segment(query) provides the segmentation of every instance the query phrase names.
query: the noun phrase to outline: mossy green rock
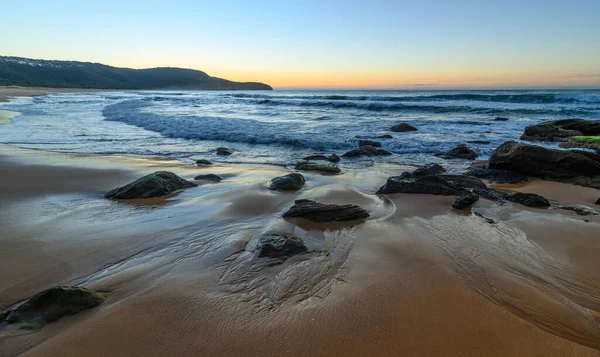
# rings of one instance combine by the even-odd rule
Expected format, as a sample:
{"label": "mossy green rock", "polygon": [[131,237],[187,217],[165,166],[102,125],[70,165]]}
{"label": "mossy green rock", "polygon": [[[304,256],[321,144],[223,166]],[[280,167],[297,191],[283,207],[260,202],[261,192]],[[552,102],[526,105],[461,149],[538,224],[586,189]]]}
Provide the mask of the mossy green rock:
{"label": "mossy green rock", "polygon": [[539,208],[545,208],[550,206],[550,202],[546,199],[539,195],[531,193],[516,193],[510,197],[510,201],[521,204],[525,206]]}
{"label": "mossy green rock", "polygon": [[105,194],[105,198],[110,199],[128,199],[147,198],[164,196],[181,189],[198,186],[195,183],[189,182],[170,172],[164,171],[157,171],[157,172],[147,175],[125,186],[114,189]]}
{"label": "mossy green rock", "polygon": [[574,136],[569,138],[558,146],[565,148],[586,148],[595,150],[600,151],[600,136]]}
{"label": "mossy green rock", "polygon": [[341,171],[339,167],[331,164],[318,164],[310,162],[298,162],[295,166],[295,170],[310,171],[316,171],[325,173],[336,174],[340,173]]}
{"label": "mossy green rock", "polygon": [[563,120],[547,121],[534,125],[526,127],[521,137],[522,140],[553,141],[563,141],[569,137],[587,135],[600,135],[600,120],[568,119]]}
{"label": "mossy green rock", "polygon": [[293,173],[274,178],[269,186],[269,189],[276,190],[283,190],[294,191],[300,189],[305,184],[305,180],[302,174],[298,173]]}
{"label": "mossy green rock", "polygon": [[38,329],[49,323],[55,322],[64,316],[73,315],[85,310],[95,307],[101,304],[106,298],[104,294],[85,288],[79,287],[57,286],[43,291],[34,296],[15,309],[3,314],[8,323],[22,323],[21,328],[28,329]]}

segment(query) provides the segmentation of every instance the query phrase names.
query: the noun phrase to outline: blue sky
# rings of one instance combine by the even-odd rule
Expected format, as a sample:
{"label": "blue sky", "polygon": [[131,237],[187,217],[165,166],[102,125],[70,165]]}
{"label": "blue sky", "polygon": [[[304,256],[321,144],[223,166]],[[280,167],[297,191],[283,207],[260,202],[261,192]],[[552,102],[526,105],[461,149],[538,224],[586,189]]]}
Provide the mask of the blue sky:
{"label": "blue sky", "polygon": [[600,0],[531,0],[494,2],[464,0],[442,1],[217,1],[22,1],[2,0],[0,54],[49,59],[70,59],[137,68],[160,66],[176,66],[200,69],[213,75],[235,80],[264,81],[279,88],[294,87],[404,88],[423,84],[442,88],[461,87],[600,87]]}

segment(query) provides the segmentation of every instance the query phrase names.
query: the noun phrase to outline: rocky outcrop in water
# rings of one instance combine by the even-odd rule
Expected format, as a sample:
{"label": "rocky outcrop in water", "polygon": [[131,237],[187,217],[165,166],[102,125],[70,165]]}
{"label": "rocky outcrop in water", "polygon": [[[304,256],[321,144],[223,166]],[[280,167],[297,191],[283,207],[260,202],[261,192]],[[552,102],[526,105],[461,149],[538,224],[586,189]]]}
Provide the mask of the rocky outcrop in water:
{"label": "rocky outcrop in water", "polygon": [[198,159],[196,162],[197,165],[200,166],[208,166],[214,164],[210,161],[205,159]]}
{"label": "rocky outcrop in water", "polygon": [[505,143],[496,149],[492,154],[488,163],[488,168],[493,169],[512,171],[524,175],[538,177],[598,188],[600,188],[600,162],[594,160],[583,154],[572,151],[548,149],[543,147],[533,145],[523,144],[511,141]]}
{"label": "rocky outcrop in water", "polygon": [[384,139],[393,139],[393,136],[389,134],[385,134],[380,136],[377,138]]}
{"label": "rocky outcrop in water", "polygon": [[122,187],[117,188],[106,193],[104,197],[108,199],[131,199],[148,198],[164,196],[172,193],[178,190],[197,186],[196,184],[183,179],[173,173],[165,171],[157,171],[157,172],[150,174],[138,179],[131,183]]}
{"label": "rocky outcrop in water", "polygon": [[568,119],[563,120],[547,121],[534,125],[526,127],[521,137],[521,140],[544,141],[562,141],[572,136],[591,136],[600,135],[600,120]]}
{"label": "rocky outcrop in water", "polygon": [[488,180],[488,181],[503,184],[516,184],[523,183],[528,181],[528,177],[512,172],[503,170],[491,169],[476,169],[467,171],[467,175]]}
{"label": "rocky outcrop in water", "polygon": [[382,145],[381,143],[376,141],[370,140],[360,140],[358,141],[359,147],[366,146],[381,147]]}
{"label": "rocky outcrop in water", "polygon": [[426,194],[452,196],[460,196],[468,191],[457,185],[438,176],[425,176],[407,179],[407,178],[400,176],[388,177],[387,183],[378,189],[377,194],[409,193],[416,194]]}
{"label": "rocky outcrop in water", "polygon": [[221,181],[222,181],[222,177],[218,175],[214,174],[202,174],[204,175],[199,175],[194,178],[194,180],[198,180],[209,181],[217,183]]}
{"label": "rocky outcrop in water", "polygon": [[295,170],[306,171],[314,171],[331,174],[337,174],[341,172],[340,168],[338,166],[331,164],[318,164],[310,162],[298,162],[295,166]]}
{"label": "rocky outcrop in water", "polygon": [[493,120],[496,121],[507,121],[510,119],[503,117],[497,117]]}
{"label": "rocky outcrop in water", "polygon": [[518,203],[525,206],[537,208],[545,208],[550,206],[550,202],[542,196],[536,194],[530,193],[519,193],[521,192],[513,194],[510,198],[510,201],[513,202]]}
{"label": "rocky outcrop in water", "polygon": [[233,151],[228,148],[224,147],[220,147],[216,149],[216,153],[217,155],[228,156],[233,154]]}
{"label": "rocky outcrop in water", "polygon": [[416,131],[419,130],[415,127],[409,124],[405,123],[399,123],[390,128],[390,131],[395,132],[403,132]]}
{"label": "rocky outcrop in water", "polygon": [[559,146],[563,148],[583,148],[595,150],[600,153],[600,136],[575,136],[569,137],[566,141],[562,142]]}
{"label": "rocky outcrop in water", "polygon": [[272,179],[268,189],[276,190],[293,191],[298,190],[303,187],[305,183],[305,179],[303,175],[299,173],[292,173]]}
{"label": "rocky outcrop in water", "polygon": [[316,155],[310,155],[306,157],[303,158],[303,160],[310,161],[322,161],[339,162],[340,160],[339,156],[335,154],[330,155],[329,157],[324,155],[318,154],[314,154]]}
{"label": "rocky outcrop in water", "polygon": [[596,210],[593,209],[584,205],[574,204],[566,205],[562,205],[562,204],[557,207],[560,209],[572,211],[579,215],[585,216],[590,215],[600,215],[600,211]]}
{"label": "rocky outcrop in water", "polygon": [[388,156],[393,154],[391,152],[382,149],[378,149],[372,146],[368,145],[364,146],[361,146],[358,148],[349,151],[342,155],[344,157],[349,157],[370,156]]}
{"label": "rocky outcrop in water", "polygon": [[478,144],[489,144],[492,142],[485,140],[470,140],[472,141],[467,141],[467,143]]}
{"label": "rocky outcrop in water", "polygon": [[76,314],[80,312],[97,306],[104,302],[105,298],[104,294],[88,289],[80,287],[57,286],[43,291],[32,297],[21,305],[11,310],[7,310],[0,315],[0,323],[6,321],[10,324],[15,323],[22,323],[21,328],[26,329],[38,329],[49,323],[57,321],[64,316]]}
{"label": "rocky outcrop in water", "polygon": [[303,254],[309,252],[301,238],[292,235],[276,234],[266,234],[259,239],[257,246],[258,257],[265,257],[273,259],[270,265],[280,264],[293,255]]}
{"label": "rocky outcrop in water", "polygon": [[365,219],[370,216],[368,212],[362,208],[356,205],[346,204],[348,205],[327,204],[323,204],[311,200],[303,199],[301,200],[296,200],[294,205],[288,211],[283,214],[283,217],[288,218],[303,218],[315,222],[351,221]]}
{"label": "rocky outcrop in water", "polygon": [[466,193],[462,195],[457,199],[456,200],[452,206],[452,208],[459,210],[465,209],[471,206],[476,203],[479,199],[478,195],[474,193]]}
{"label": "rocky outcrop in water", "polygon": [[479,155],[476,153],[474,151],[464,144],[461,144],[447,152],[442,154],[437,155],[446,158],[451,158],[462,159],[475,160]]}

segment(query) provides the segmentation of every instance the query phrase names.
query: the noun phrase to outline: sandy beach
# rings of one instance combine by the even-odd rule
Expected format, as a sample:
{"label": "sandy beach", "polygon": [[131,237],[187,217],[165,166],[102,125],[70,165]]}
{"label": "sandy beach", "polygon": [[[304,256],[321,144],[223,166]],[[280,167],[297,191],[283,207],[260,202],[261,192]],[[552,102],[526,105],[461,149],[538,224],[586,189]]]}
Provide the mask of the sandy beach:
{"label": "sandy beach", "polygon": [[111,90],[93,89],[65,88],[51,88],[33,87],[11,86],[0,86],[0,102],[7,102],[12,97],[30,97],[41,96],[50,94],[54,93],[89,92],[110,91]]}
{"label": "sandy beach", "polygon": [[[37,332],[26,332],[10,327],[0,332],[0,348],[5,356],[205,355],[210,356],[308,355],[515,356],[599,356],[600,334],[598,323],[600,277],[597,268],[599,216],[581,217],[566,211],[543,211],[510,204],[499,206],[481,199],[472,209],[499,221],[493,226],[478,217],[455,214],[450,208],[452,197],[397,194],[389,202],[367,193],[381,184],[388,173],[409,169],[400,167],[380,167],[381,174],[359,170],[339,176],[306,175],[309,186],[298,193],[278,193],[266,190],[266,183],[285,169],[271,166],[226,165],[203,169],[169,160],[118,156],[82,155],[39,152],[1,146],[3,172],[0,223],[3,227],[2,244],[0,303],[4,308],[44,288],[59,284],[80,284],[110,293],[107,302],[97,309],[66,318]],[[198,173],[214,172],[226,178],[221,184],[202,184],[152,206],[103,200],[103,192],[160,168],[190,179]],[[369,210],[373,217],[361,225],[338,230],[302,229],[280,218],[280,212],[298,198],[309,198],[328,203],[357,203]],[[244,250],[255,235],[266,230],[303,234],[308,240],[335,253],[327,255],[313,254],[273,268],[251,260]],[[587,203],[597,190],[536,180],[519,188]]]}

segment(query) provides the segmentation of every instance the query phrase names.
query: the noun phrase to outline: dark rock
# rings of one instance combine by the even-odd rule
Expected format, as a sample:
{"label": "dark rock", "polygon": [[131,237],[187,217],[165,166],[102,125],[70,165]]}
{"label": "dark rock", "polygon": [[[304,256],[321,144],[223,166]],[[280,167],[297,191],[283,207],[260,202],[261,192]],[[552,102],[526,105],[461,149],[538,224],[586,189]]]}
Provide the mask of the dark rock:
{"label": "dark rock", "polygon": [[212,174],[203,174],[205,175],[200,175],[195,177],[194,180],[205,180],[207,181],[218,182],[222,181],[222,177],[218,176],[220,175]]}
{"label": "dark rock", "polygon": [[203,166],[210,165],[214,164],[210,161],[205,159],[200,159],[196,161],[196,164],[199,166]]}
{"label": "dark rock", "polygon": [[562,141],[571,136],[579,136],[583,135],[587,136],[594,135],[600,135],[600,120],[568,119],[563,120],[549,121],[542,122],[538,124],[526,127],[524,132],[521,137],[522,140],[553,141]]}
{"label": "dark rock", "polygon": [[349,157],[370,156],[388,156],[393,154],[383,149],[378,149],[372,146],[368,145],[365,146],[361,146],[358,148],[349,151],[342,155],[344,157]]}
{"label": "dark rock", "polygon": [[476,160],[472,162],[470,166],[470,169],[487,169],[488,163],[488,161],[486,160]]}
{"label": "dark rock", "polygon": [[471,193],[466,193],[457,198],[456,200],[452,206],[452,208],[460,210],[465,209],[471,206],[479,200],[479,196],[477,194]]}
{"label": "dark rock", "polygon": [[[600,176],[600,162],[595,161],[584,155],[572,151],[549,149],[543,147],[519,143],[511,141],[503,144],[492,153],[488,165],[490,169],[495,169],[511,171],[524,175],[533,176],[549,179],[558,179],[562,181],[578,182],[593,185],[596,180],[600,183],[598,176]],[[587,178],[579,178],[582,176],[590,176]]]}
{"label": "dark rock", "polygon": [[225,147],[220,147],[216,149],[216,154],[219,155],[231,155],[234,153],[231,150]]}
{"label": "dark rock", "polygon": [[303,218],[315,222],[349,221],[369,218],[369,213],[361,207],[354,205],[349,205],[324,204],[309,200],[304,199],[302,200],[296,200],[294,205],[288,211],[283,214],[283,217],[292,218]]}
{"label": "dark rock", "polygon": [[588,157],[588,158],[597,162],[600,163],[600,153],[596,153],[588,151],[582,150],[568,150],[571,152],[575,153]]}
{"label": "dark rock", "polygon": [[341,172],[340,167],[330,164],[318,164],[310,162],[298,162],[295,166],[295,170],[308,171],[315,171],[332,174],[337,174]]}
{"label": "dark rock", "polygon": [[525,206],[532,207],[550,207],[550,202],[546,199],[540,195],[529,193],[522,193],[518,192],[511,196],[509,200],[512,202],[518,203]]}
{"label": "dark rock", "polygon": [[363,146],[367,146],[380,147],[382,146],[380,142],[369,140],[359,140],[358,143],[359,143],[359,147]]}
{"label": "dark rock", "polygon": [[468,143],[477,144],[489,144],[492,142],[485,140],[471,140],[473,141],[468,141]]}
{"label": "dark rock", "polygon": [[513,172],[503,170],[491,169],[475,169],[467,172],[467,175],[485,179],[491,182],[499,183],[516,184],[525,182],[529,181],[527,177]]}
{"label": "dark rock", "polygon": [[389,134],[385,134],[380,136],[377,138],[384,139],[393,139],[393,136]]}
{"label": "dark rock", "polygon": [[43,291],[34,296],[21,305],[11,311],[7,311],[4,315],[8,323],[22,323],[21,328],[28,329],[38,329],[49,323],[55,322],[64,316],[76,314],[80,312],[100,305],[105,299],[104,294],[88,289],[80,287],[57,286]]}
{"label": "dark rock", "polygon": [[417,177],[413,179],[407,179],[401,176],[396,176],[392,177],[389,177],[385,185],[379,188],[377,194],[409,193],[418,194],[427,194],[451,196],[459,196],[466,192],[463,188],[438,176],[429,176]]}
{"label": "dark rock", "polygon": [[595,150],[600,151],[600,136],[575,136],[567,138],[567,140],[559,144],[560,147],[565,148],[583,148]]}
{"label": "dark rock", "polygon": [[507,121],[510,119],[503,117],[497,117],[493,120],[496,121]]}
{"label": "dark rock", "polygon": [[272,179],[269,189],[278,190],[292,190],[294,191],[302,188],[305,183],[305,179],[302,174],[298,173],[291,173],[289,174]]}
{"label": "dark rock", "polygon": [[264,257],[273,258],[274,260],[272,265],[276,264],[280,264],[288,258],[294,255],[302,254],[308,252],[308,251],[301,238],[289,235],[267,234],[260,238],[257,245],[258,257]]}
{"label": "dark rock", "polygon": [[559,205],[558,208],[560,209],[572,211],[579,215],[585,216],[588,215],[600,215],[600,211],[592,209],[592,208],[582,205],[577,204],[574,204],[570,205]]}
{"label": "dark rock", "polygon": [[125,186],[117,188],[106,193],[104,197],[108,199],[128,199],[147,198],[163,196],[167,195],[181,189],[198,186],[195,183],[189,182],[170,172],[164,171],[157,171],[157,172],[147,175]]}
{"label": "dark rock", "polygon": [[329,159],[330,162],[336,163],[340,161],[340,157],[338,155],[334,154],[330,155],[328,159]]}
{"label": "dark rock", "polygon": [[440,177],[460,187],[467,189],[486,189],[487,185],[479,179],[475,177],[464,175],[441,175]]}
{"label": "dark rock", "polygon": [[446,158],[451,158],[464,159],[473,160],[477,158],[479,156],[476,153],[464,144],[461,144],[447,152],[442,154],[437,155]]}
{"label": "dark rock", "polygon": [[405,123],[399,123],[390,128],[390,131],[395,132],[403,132],[416,131],[419,130],[415,127],[409,124]]}
{"label": "dark rock", "polygon": [[480,213],[476,212],[473,212],[473,216],[474,215],[483,219],[488,223],[491,224],[495,224],[496,222],[492,219],[484,216]]}
{"label": "dark rock", "polygon": [[329,161],[329,159],[328,157],[324,155],[320,155],[316,154],[317,155],[310,155],[303,158],[301,159],[308,161]]}
{"label": "dark rock", "polygon": [[499,203],[503,203],[507,202],[510,198],[510,194],[504,191],[487,188],[488,189],[475,189],[472,191],[481,197],[482,197],[491,201],[497,202]]}
{"label": "dark rock", "polygon": [[437,175],[439,175],[447,171],[442,167],[442,166],[436,163],[430,163],[416,169],[413,173],[416,176]]}
{"label": "dark rock", "polygon": [[600,205],[600,198],[598,198],[598,199],[595,203],[596,205]]}

